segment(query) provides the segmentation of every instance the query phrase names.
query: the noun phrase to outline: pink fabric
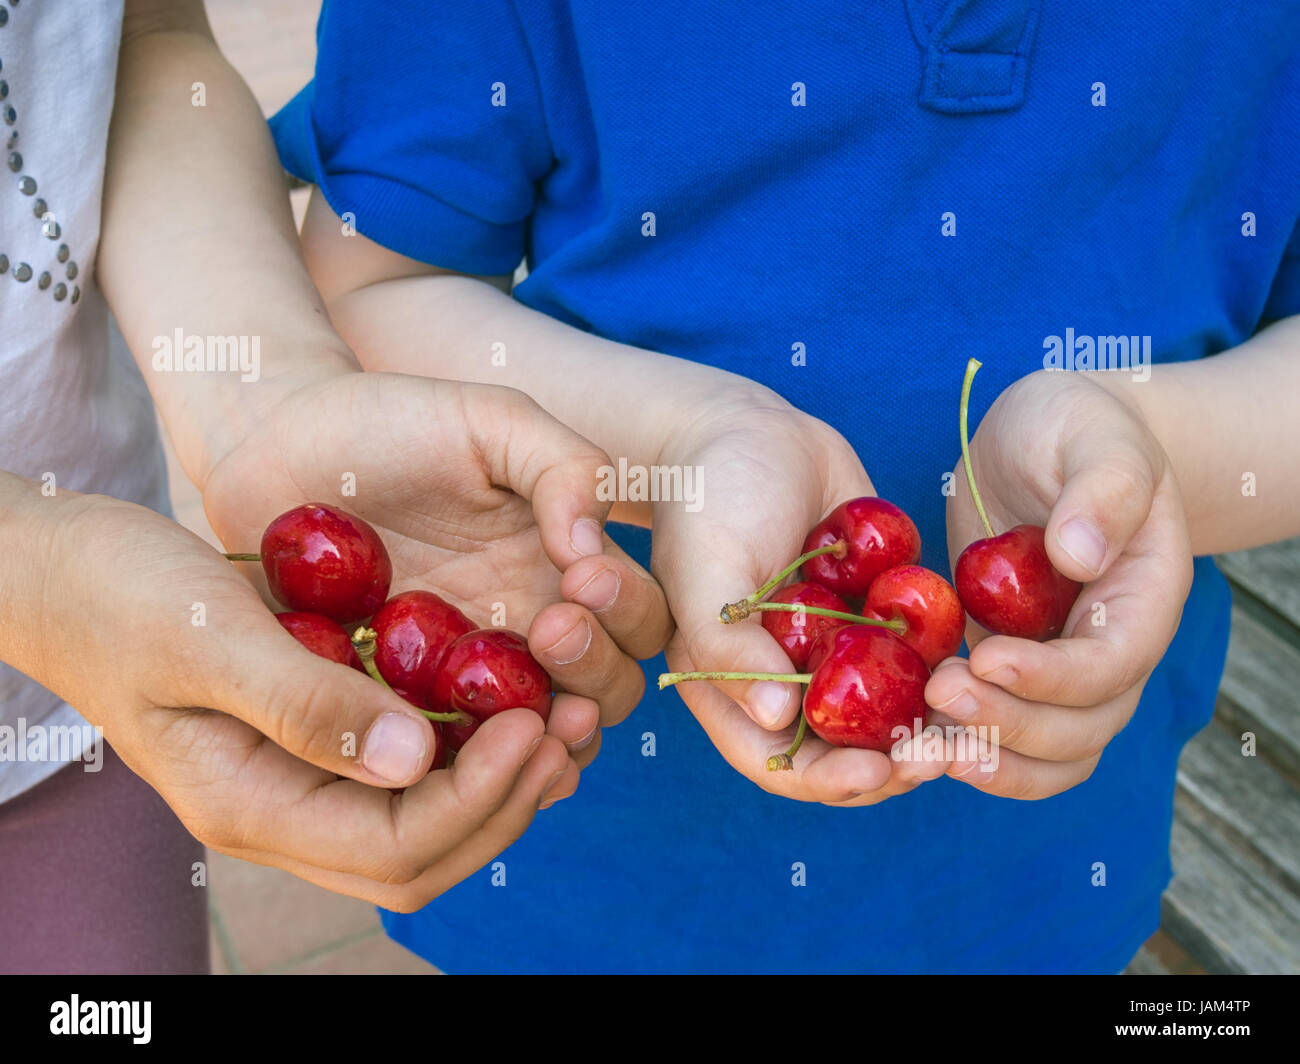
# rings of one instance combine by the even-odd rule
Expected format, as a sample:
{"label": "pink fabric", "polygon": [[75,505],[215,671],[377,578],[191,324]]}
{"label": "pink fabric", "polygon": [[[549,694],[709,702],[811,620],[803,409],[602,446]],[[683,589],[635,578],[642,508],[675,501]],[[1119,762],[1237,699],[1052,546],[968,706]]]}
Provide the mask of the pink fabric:
{"label": "pink fabric", "polygon": [[192,886],[193,864],[204,860],[204,851],[155,792],[105,745],[102,771],[89,773],[77,762],[0,806],[0,973],[39,974],[201,974],[209,972],[207,888]]}

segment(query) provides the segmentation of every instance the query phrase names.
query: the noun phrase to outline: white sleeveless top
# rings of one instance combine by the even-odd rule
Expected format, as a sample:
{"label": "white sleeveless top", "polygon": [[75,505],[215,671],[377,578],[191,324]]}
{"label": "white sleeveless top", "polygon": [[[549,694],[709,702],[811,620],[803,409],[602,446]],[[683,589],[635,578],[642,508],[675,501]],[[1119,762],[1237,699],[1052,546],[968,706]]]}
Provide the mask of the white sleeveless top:
{"label": "white sleeveless top", "polygon": [[[166,475],[151,401],[140,375],[120,339],[110,344],[110,316],[94,279],[105,156],[122,19],[122,0],[12,3],[0,0],[0,138],[4,145],[0,182],[0,468],[38,480],[53,478],[55,489],[105,493],[167,512]],[[82,749],[77,740],[32,743],[33,726],[51,739],[70,726],[83,736],[85,720],[60,699],[7,665],[0,663],[0,802],[51,776]]]}

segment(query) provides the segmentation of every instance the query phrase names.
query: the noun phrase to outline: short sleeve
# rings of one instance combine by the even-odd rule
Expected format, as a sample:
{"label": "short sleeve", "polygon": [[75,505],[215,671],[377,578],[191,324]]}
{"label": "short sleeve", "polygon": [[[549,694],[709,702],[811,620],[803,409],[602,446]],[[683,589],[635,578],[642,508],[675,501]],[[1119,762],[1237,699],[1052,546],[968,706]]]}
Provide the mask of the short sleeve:
{"label": "short sleeve", "polygon": [[1286,248],[1271,286],[1270,293],[1262,315],[1263,320],[1270,321],[1300,315],[1300,223],[1297,223]]}
{"label": "short sleeve", "polygon": [[400,254],[449,269],[476,274],[510,274],[524,257],[526,225],[533,208],[537,185],[551,167],[552,157],[532,54],[510,0],[325,0],[317,29],[318,52],[314,80],[270,120],[284,168],[319,187],[336,214],[352,213],[358,232]]}

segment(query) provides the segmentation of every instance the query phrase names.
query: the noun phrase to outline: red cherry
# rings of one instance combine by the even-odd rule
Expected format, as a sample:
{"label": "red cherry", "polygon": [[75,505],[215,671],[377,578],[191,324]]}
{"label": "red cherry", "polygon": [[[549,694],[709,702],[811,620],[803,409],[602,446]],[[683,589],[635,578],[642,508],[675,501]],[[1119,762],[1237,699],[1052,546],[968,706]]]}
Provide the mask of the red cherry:
{"label": "red cherry", "polygon": [[810,532],[803,545],[803,554],[843,539],[847,550],[842,558],[831,554],[820,555],[803,563],[805,578],[820,584],[843,597],[858,598],[866,596],[873,580],[883,572],[896,566],[913,564],[919,560],[921,547],[920,535],[914,523],[900,508],[878,497],[860,497],[840,504]]}
{"label": "red cherry", "polygon": [[[762,615],[762,625],[779,643],[797,670],[804,671],[814,644],[823,633],[849,622],[816,614],[764,611]],[[845,612],[852,612],[847,604],[838,596],[817,584],[801,582],[789,585],[770,596],[769,602],[799,604]]]}
{"label": "red cherry", "polygon": [[462,711],[481,721],[504,710],[519,707],[531,708],[545,720],[549,717],[551,702],[551,685],[549,676],[531,656],[525,639],[517,633],[503,629],[479,629],[460,636],[449,647],[438,669],[433,692],[433,702],[439,710]]}
{"label": "red cherry", "polygon": [[370,617],[385,601],[393,573],[389,556],[378,534],[366,522],[328,505],[313,503],[294,508],[273,520],[264,533],[259,552],[272,594],[282,603],[295,610],[316,612],[344,624]]}
{"label": "red cherry", "polygon": [[374,617],[370,625],[376,634],[376,663],[382,676],[394,686],[408,689],[428,697],[432,695],[438,665],[451,643],[460,636],[474,630],[475,626],[456,608],[437,595],[424,590],[411,590],[392,596]]}
{"label": "red cherry", "polygon": [[962,604],[975,621],[990,632],[1041,641],[1059,636],[1082,585],[1066,577],[1054,568],[1045,549],[1045,530],[1039,526],[1021,524],[1002,534],[973,542],[960,554],[955,571],[956,587]]}
{"label": "red cherry", "polygon": [[899,636],[919,653],[928,668],[932,669],[940,662],[957,653],[963,638],[965,618],[961,602],[954,588],[938,574],[921,566],[910,565],[893,568],[880,575],[870,586],[863,614],[881,620],[902,620],[907,627]]}
{"label": "red cherry", "polygon": [[811,659],[816,662],[803,702],[803,713],[811,730],[831,745],[871,749],[886,753],[902,738],[895,729],[903,729],[910,737],[917,719],[924,719],[926,712],[924,692],[930,673],[920,655],[892,631],[877,627],[851,624],[827,633],[819,640]]}
{"label": "red cherry", "polygon": [[307,612],[288,612],[275,615],[277,621],[303,646],[317,655],[364,672],[362,664],[353,647],[348,635],[340,625],[332,620],[319,614]]}

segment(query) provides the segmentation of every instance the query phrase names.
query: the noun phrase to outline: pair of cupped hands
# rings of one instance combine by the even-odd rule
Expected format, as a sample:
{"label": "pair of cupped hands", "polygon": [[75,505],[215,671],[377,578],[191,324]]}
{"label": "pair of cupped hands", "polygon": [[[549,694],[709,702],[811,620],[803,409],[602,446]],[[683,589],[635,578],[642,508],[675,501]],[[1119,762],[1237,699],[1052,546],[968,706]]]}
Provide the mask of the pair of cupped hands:
{"label": "pair of cupped hands", "polygon": [[[720,625],[718,606],[747,594],[797,554],[807,531],[839,501],[874,492],[860,459],[836,431],[758,387],[682,417],[657,462],[706,470],[708,493],[698,513],[670,501],[654,505],[652,577],[602,532],[610,504],[596,499],[597,471],[611,459],[516,390],[380,373],[337,373],[290,388],[264,410],[255,430],[213,461],[200,485],[209,521],[229,551],[255,551],[268,519],[305,501],[336,502],[376,526],[394,560],[394,591],[417,587],[438,591],[482,625],[504,604],[506,624],[523,632],[559,691],[548,724],[525,708],[493,716],[467,743],[449,771],[426,775],[432,755],[427,723],[412,707],[362,674],[316,658],[284,632],[243,572],[186,530],[137,506],[89,496],[49,542],[60,566],[114,605],[111,631],[77,596],[52,596],[41,617],[43,643],[84,677],[84,712],[206,845],[398,911],[413,911],[487,863],[519,837],[540,809],[569,796],[600,747],[600,728],[623,721],[643,695],[642,660],[665,648],[671,670],[793,671],[778,644],[756,623]],[[937,667],[925,692],[938,724],[997,725],[1001,743],[995,771],[977,761],[896,759],[874,751],[834,748],[810,735],[789,772],[766,772],[764,762],[789,744],[803,689],[791,683],[690,683],[677,690],[730,765],[765,790],[797,800],[855,807],[880,802],[945,773],[991,794],[1022,799],[1048,797],[1087,779],[1107,742],[1129,721],[1146,679],[1173,637],[1192,577],[1188,533],[1169,461],[1137,411],[1083,374],[1038,373],[1007,388],[983,420],[972,444],[976,475],[993,524],[1043,523],[1056,568],[1086,585],[1061,638],[1042,644],[970,631],[971,655]],[[950,556],[982,534],[965,484],[947,501]],[[1106,624],[1090,622],[1095,602],[1106,603]],[[339,495],[345,473],[355,478],[355,496]]]}

